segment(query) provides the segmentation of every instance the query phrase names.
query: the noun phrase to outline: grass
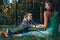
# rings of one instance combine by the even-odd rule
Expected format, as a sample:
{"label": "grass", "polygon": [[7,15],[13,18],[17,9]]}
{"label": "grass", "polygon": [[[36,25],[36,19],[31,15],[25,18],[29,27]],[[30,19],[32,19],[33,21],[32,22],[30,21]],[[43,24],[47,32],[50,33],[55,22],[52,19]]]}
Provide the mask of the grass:
{"label": "grass", "polygon": [[[49,38],[45,37],[47,38],[37,37],[32,36],[26,37],[12,37],[14,36],[10,37],[6,38],[7,37],[0,36],[0,40],[53,40],[55,38],[47,37]],[[14,25],[0,25],[0,31],[5,32],[6,32],[7,28],[9,28],[10,27],[12,31],[15,31],[17,27]],[[58,36],[58,40],[60,40],[59,37],[60,39],[60,35]],[[60,29],[59,29],[59,33],[57,34],[60,34]],[[60,28],[60,26],[58,27]],[[34,30],[35,30],[35,29],[34,28]]]}

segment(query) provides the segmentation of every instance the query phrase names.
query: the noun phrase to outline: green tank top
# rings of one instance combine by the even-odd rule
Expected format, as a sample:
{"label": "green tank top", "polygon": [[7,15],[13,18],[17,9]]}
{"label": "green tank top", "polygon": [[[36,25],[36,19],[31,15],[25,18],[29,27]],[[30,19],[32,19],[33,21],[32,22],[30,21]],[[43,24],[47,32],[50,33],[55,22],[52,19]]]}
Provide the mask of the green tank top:
{"label": "green tank top", "polygon": [[58,24],[57,20],[58,22],[57,17],[58,12],[54,11],[53,10],[53,15],[52,13],[53,17],[49,19],[48,23],[47,30],[49,33],[54,32],[56,31],[57,25]]}

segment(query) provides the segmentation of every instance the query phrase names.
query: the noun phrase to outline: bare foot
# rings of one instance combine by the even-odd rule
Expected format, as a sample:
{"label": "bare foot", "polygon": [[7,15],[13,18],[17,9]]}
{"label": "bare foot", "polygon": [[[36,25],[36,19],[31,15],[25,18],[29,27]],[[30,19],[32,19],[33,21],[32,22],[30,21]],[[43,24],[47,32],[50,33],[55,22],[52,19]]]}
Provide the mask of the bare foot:
{"label": "bare foot", "polygon": [[46,34],[48,34],[48,31],[46,31]]}
{"label": "bare foot", "polygon": [[0,32],[0,36],[2,33],[3,32]]}
{"label": "bare foot", "polygon": [[2,33],[2,36],[7,37],[8,37],[8,33]]}

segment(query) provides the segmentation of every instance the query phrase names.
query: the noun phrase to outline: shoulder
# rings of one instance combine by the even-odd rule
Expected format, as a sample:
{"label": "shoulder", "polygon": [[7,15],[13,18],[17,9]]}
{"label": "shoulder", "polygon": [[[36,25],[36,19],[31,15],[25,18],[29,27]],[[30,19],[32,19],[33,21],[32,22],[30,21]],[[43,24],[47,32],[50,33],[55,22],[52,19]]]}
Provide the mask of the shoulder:
{"label": "shoulder", "polygon": [[44,13],[44,16],[48,16],[49,14],[48,10],[47,12],[46,10]]}
{"label": "shoulder", "polygon": [[25,19],[23,19],[22,23],[26,23],[29,22]]}

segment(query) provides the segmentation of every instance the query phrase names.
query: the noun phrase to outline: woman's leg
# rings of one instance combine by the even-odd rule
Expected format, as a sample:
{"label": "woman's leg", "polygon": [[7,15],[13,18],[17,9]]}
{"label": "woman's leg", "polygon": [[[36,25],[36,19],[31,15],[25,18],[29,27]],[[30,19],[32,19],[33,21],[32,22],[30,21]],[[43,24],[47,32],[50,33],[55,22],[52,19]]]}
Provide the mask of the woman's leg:
{"label": "woman's leg", "polygon": [[39,31],[33,31],[21,34],[17,34],[13,36],[17,36],[24,37],[30,36],[34,36],[45,37],[47,35],[48,35],[46,31],[42,31],[38,30]]}

